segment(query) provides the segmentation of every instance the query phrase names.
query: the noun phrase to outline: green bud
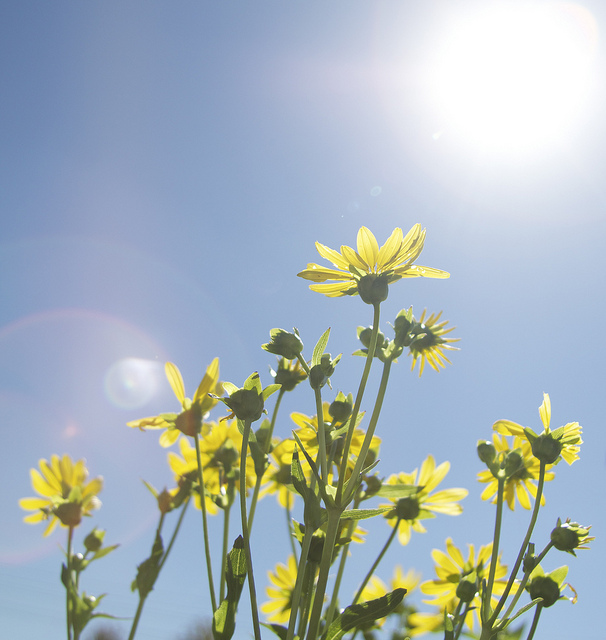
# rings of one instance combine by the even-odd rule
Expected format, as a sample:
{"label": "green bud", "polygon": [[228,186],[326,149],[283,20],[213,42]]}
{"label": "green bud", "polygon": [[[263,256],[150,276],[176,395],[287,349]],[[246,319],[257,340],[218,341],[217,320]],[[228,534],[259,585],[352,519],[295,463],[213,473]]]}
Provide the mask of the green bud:
{"label": "green bud", "polygon": [[481,461],[488,465],[489,465],[495,460],[496,454],[496,449],[494,445],[489,441],[485,441],[479,440],[477,446],[477,452],[479,457]]}
{"label": "green bud", "polygon": [[394,339],[394,343],[399,347],[409,346],[410,342],[410,338],[409,334],[412,324],[407,317],[408,313],[406,310],[402,310],[395,319],[394,326],[395,335]]}
{"label": "green bud", "polygon": [[562,450],[562,445],[558,440],[554,439],[551,433],[543,433],[536,438],[532,443],[532,450],[533,454],[538,460],[547,464],[554,464],[558,459]]}
{"label": "green bud", "polygon": [[463,602],[471,602],[475,597],[478,591],[477,584],[477,576],[474,572],[466,576],[463,576],[457,586],[456,593],[457,597]]}
{"label": "green bud", "polygon": [[86,550],[93,553],[97,551],[102,547],[103,541],[105,535],[105,531],[94,528],[84,539],[84,545]]}
{"label": "green bud", "polygon": [[534,577],[527,588],[532,600],[539,597],[543,598],[542,606],[549,607],[553,605],[560,597],[560,588],[557,582],[547,575],[542,575]]}
{"label": "green bud", "polygon": [[83,553],[77,553],[72,556],[72,567],[76,572],[81,571],[85,568],[88,563],[84,559]]}
{"label": "green bud", "polygon": [[403,520],[415,520],[419,516],[420,508],[417,498],[413,497],[406,497],[398,500],[396,507],[396,515]]}
{"label": "green bud", "polygon": [[225,402],[236,416],[239,420],[253,422],[257,420],[262,416],[264,408],[264,401],[262,395],[259,394],[256,389],[238,389],[228,397]]}
{"label": "green bud", "polygon": [[272,373],[275,383],[281,385],[281,391],[291,391],[303,380],[307,377],[306,373],[301,368],[298,361],[295,361],[294,364],[285,358],[280,358],[278,365],[278,370]]}
{"label": "green bud", "polygon": [[175,424],[176,428],[182,432],[185,436],[193,437],[200,432],[202,421],[202,413],[200,405],[198,403],[194,403],[191,407],[178,415]]}
{"label": "green bud", "polygon": [[570,528],[565,526],[559,526],[553,529],[551,533],[550,538],[555,548],[562,551],[572,552],[579,544],[579,536],[577,532]]}
{"label": "green bud", "polygon": [[[366,349],[370,347],[373,328],[368,326],[360,331],[358,337],[361,342]],[[378,331],[377,336],[377,351],[381,348],[386,341],[385,335],[380,331]]]}
{"label": "green bud", "polygon": [[368,304],[378,304],[386,300],[388,296],[388,277],[384,274],[367,274],[358,281],[358,292],[362,300]]}
{"label": "green bud", "polygon": [[534,545],[532,545],[533,549],[527,553],[524,557],[523,562],[523,569],[526,574],[532,572],[537,565],[538,556],[534,552]]}
{"label": "green bud", "polygon": [[269,352],[283,357],[289,360],[295,360],[303,349],[303,344],[298,335],[298,334],[288,332],[282,329],[271,329],[270,334],[271,342],[262,345],[263,349]]}
{"label": "green bud", "polygon": [[329,353],[325,353],[321,356],[320,363],[315,365],[310,369],[309,378],[310,386],[316,390],[322,388],[333,374],[335,369],[335,365],[340,358],[340,354],[333,362],[331,359],[331,355]]}
{"label": "green bud", "polygon": [[329,407],[329,413],[335,423],[343,423],[348,419],[351,414],[353,407],[353,397],[351,393],[347,397],[340,391],[336,398]]}
{"label": "green bud", "polygon": [[520,470],[525,468],[523,457],[520,451],[516,449],[507,453],[505,465],[505,477],[510,478],[520,471]]}

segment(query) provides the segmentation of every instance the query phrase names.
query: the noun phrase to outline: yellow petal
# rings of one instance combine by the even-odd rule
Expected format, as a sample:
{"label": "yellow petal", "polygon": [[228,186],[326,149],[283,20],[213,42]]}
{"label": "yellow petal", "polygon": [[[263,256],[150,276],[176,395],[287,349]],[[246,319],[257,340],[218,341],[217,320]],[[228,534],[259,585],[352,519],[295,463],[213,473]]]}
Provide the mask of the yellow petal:
{"label": "yellow petal", "polygon": [[213,392],[219,377],[219,359],[215,358],[207,368],[204,376],[194,396],[193,401],[195,402],[206,397],[208,393]]}
{"label": "yellow petal", "polygon": [[396,228],[380,249],[377,258],[377,271],[385,271],[396,265],[391,261],[398,255],[403,239],[402,228]]}
{"label": "yellow petal", "polygon": [[180,433],[178,429],[168,429],[163,432],[160,437],[159,441],[161,446],[165,448],[171,446],[178,438]]}
{"label": "yellow petal", "polygon": [[363,226],[360,229],[357,236],[357,246],[358,254],[366,264],[369,271],[374,272],[379,252],[379,247],[376,238],[369,229]]}
{"label": "yellow petal", "polygon": [[298,273],[297,276],[309,280],[316,282],[323,282],[327,280],[341,280],[352,277],[350,273],[346,271],[340,271],[323,267],[313,263],[308,264],[308,268]]}
{"label": "yellow petal", "polygon": [[549,395],[547,393],[543,393],[543,401],[539,409],[541,420],[546,431],[548,431],[550,423],[551,413],[551,404]]}
{"label": "yellow petal", "polygon": [[524,432],[524,428],[520,425],[511,421],[507,420],[497,420],[493,425],[493,430],[500,434],[507,435],[511,435],[523,437],[525,436]]}
{"label": "yellow petal", "polygon": [[357,291],[353,278],[349,281],[338,283],[334,283],[314,284],[309,286],[310,290],[322,293],[329,297],[338,297],[351,294]]}
{"label": "yellow petal", "polygon": [[343,257],[347,262],[348,266],[353,265],[359,269],[366,272],[370,272],[370,268],[360,255],[350,247],[343,245],[341,248],[341,253]]}
{"label": "yellow petal", "polygon": [[165,366],[165,372],[171,387],[178,400],[183,404],[185,398],[185,394],[183,380],[180,372],[176,365],[168,361]]}
{"label": "yellow petal", "polygon": [[35,491],[41,495],[49,497],[60,495],[60,489],[58,490],[53,486],[48,483],[36,469],[30,469],[30,476],[32,484]]}
{"label": "yellow petal", "polygon": [[458,565],[459,569],[463,567],[465,563],[462,555],[459,549],[453,544],[452,539],[448,538],[446,542],[447,544],[447,549],[449,554],[454,561]]}
{"label": "yellow petal", "polygon": [[328,247],[316,241],[315,245],[318,252],[322,257],[328,260],[334,264],[338,268],[347,271],[349,266],[347,262],[339,252]]}
{"label": "yellow petal", "polygon": [[19,505],[22,509],[29,510],[33,511],[41,509],[50,505],[51,504],[49,501],[42,498],[24,498],[19,500]]}
{"label": "yellow petal", "polygon": [[446,279],[450,277],[450,273],[439,269],[417,265],[405,265],[395,269],[394,273],[402,278],[423,277],[442,279]]}

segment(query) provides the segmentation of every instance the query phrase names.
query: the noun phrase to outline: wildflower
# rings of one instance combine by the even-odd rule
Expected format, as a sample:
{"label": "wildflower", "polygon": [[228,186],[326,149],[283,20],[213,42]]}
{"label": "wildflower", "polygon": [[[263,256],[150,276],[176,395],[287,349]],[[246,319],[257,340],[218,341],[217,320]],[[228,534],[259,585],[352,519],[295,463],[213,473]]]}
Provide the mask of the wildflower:
{"label": "wildflower", "polygon": [[[483,580],[488,578],[490,571],[490,559],[492,551],[492,543],[481,547],[476,555],[474,545],[468,545],[469,549],[467,561],[459,550],[453,543],[450,537],[446,541],[447,554],[440,550],[434,549],[432,553],[432,557],[435,563],[436,579],[423,583],[420,588],[424,594],[435,596],[433,600],[425,600],[424,602],[439,606],[442,611],[452,611],[454,602],[460,599],[470,603],[469,612],[465,619],[465,624],[473,631],[474,624],[473,611],[478,615],[481,605],[479,593],[479,587]],[[493,596],[502,594],[506,586],[507,567],[501,564],[499,556],[495,572],[495,579],[493,587]],[[496,606],[497,600],[494,596],[491,600],[492,606]]]}
{"label": "wildflower", "polygon": [[21,508],[35,512],[23,518],[25,522],[36,523],[46,519],[50,521],[44,533],[44,537],[50,534],[59,522],[64,526],[72,528],[79,525],[83,516],[89,516],[91,511],[100,507],[100,502],[97,497],[103,486],[103,480],[100,476],[86,483],[88,472],[83,459],[74,463],[68,455],[61,457],[53,454],[50,463],[44,459],[39,460],[40,471],[34,468],[30,470],[31,479],[33,488],[41,497],[24,498],[19,501]]}
{"label": "wildflower", "polygon": [[446,363],[452,364],[443,351],[457,349],[449,343],[458,342],[459,338],[445,338],[444,336],[454,330],[454,326],[446,329],[447,321],[438,322],[442,312],[431,314],[427,319],[425,309],[418,321],[414,321],[408,333],[412,338],[409,347],[410,353],[413,359],[411,369],[413,370],[419,360],[419,376],[421,378],[426,362],[437,372],[446,367]]}
{"label": "wildflower", "polygon": [[266,616],[268,621],[283,624],[288,622],[292,603],[292,597],[297,575],[297,564],[294,555],[290,555],[286,565],[278,563],[273,572],[268,572],[268,577],[273,586],[269,586],[265,589],[270,600],[261,605],[260,609]]}
{"label": "wildflower", "polygon": [[264,406],[264,401],[272,394],[280,388],[280,385],[276,384],[269,385],[263,390],[258,373],[254,372],[245,380],[243,388],[239,388],[231,383],[224,383],[223,387],[229,395],[227,398],[219,398],[231,411],[230,419],[235,416],[240,420],[251,422],[258,420],[265,411]]}
{"label": "wildflower", "polygon": [[218,394],[222,393],[222,386],[219,380],[219,361],[216,357],[209,366],[192,400],[185,396],[183,380],[180,372],[176,365],[170,362],[166,362],[165,369],[166,375],[173,391],[182,406],[182,412],[178,414],[172,413],[166,413],[129,422],[127,426],[141,430],[150,429],[167,429],[161,434],[160,441],[161,446],[166,447],[171,446],[178,438],[180,433],[192,437],[199,432],[204,416],[217,404],[217,396],[211,397],[209,393]]}
{"label": "wildflower", "polygon": [[[537,489],[536,482],[539,476],[540,464],[536,457],[532,453],[531,445],[528,441],[518,436],[514,436],[511,448],[506,437],[493,434],[493,441],[498,459],[512,451],[517,451],[519,455],[519,464],[516,470],[505,479],[504,496],[509,508],[514,511],[516,499],[524,509],[531,509],[531,498],[536,499]],[[482,500],[491,500],[496,503],[498,491],[498,480],[490,470],[486,469],[478,473],[478,480],[487,485],[481,495]],[[545,475],[546,482],[556,477],[554,471],[547,471]],[[545,503],[544,495],[541,495],[541,506]]]}
{"label": "wildflower", "polygon": [[418,277],[449,278],[449,273],[438,269],[420,266],[413,264],[422,251],[426,232],[416,223],[404,238],[401,228],[396,228],[383,246],[379,248],[377,241],[371,231],[365,227],[361,227],[357,236],[357,252],[349,246],[341,246],[340,253],[316,241],[316,248],[322,257],[332,262],[336,269],[327,268],[312,262],[298,276],[318,284],[310,284],[310,289],[324,294],[329,297],[360,294],[363,301],[369,304],[381,302],[387,298],[388,285],[402,278]]}
{"label": "wildflower", "polygon": [[[270,465],[264,475],[264,486],[261,491],[260,497],[270,494],[276,494],[279,504],[283,507],[289,510],[294,506],[294,494],[291,476],[291,469],[292,455],[296,445],[294,439],[284,439],[274,446],[269,455]],[[304,456],[300,464],[309,477],[309,466]]]}
{"label": "wildflower", "polygon": [[[540,597],[544,600],[539,604],[543,607],[550,607],[560,599],[568,599],[574,604],[577,600],[577,594],[570,584],[564,583],[568,570],[567,566],[560,567],[547,574],[545,574],[541,566],[537,565],[530,575],[530,578],[526,588],[532,600]],[[562,596],[562,592],[566,587],[570,588],[574,595],[571,597]]]}
{"label": "wildflower", "polygon": [[274,379],[274,383],[281,385],[281,391],[291,391],[308,376],[303,370],[298,360],[288,360],[285,358],[280,358],[278,362],[277,372],[270,368],[270,373]]}
{"label": "wildflower", "polygon": [[556,464],[562,457],[569,465],[579,458],[578,453],[580,449],[582,428],[578,422],[569,423],[554,430],[550,430],[551,404],[548,393],[543,393],[543,402],[539,408],[540,417],[544,428],[543,432],[538,435],[531,429],[508,420],[499,420],[493,425],[493,429],[501,434],[525,437],[532,446],[532,451],[535,457],[546,464]]}
{"label": "wildflower", "polygon": [[417,488],[407,497],[401,498],[395,501],[394,508],[384,515],[392,527],[398,523],[398,539],[402,545],[408,544],[412,530],[422,533],[427,532],[420,520],[435,517],[432,513],[443,513],[449,515],[458,515],[463,512],[459,501],[466,497],[468,493],[467,489],[457,488],[443,490],[432,493],[445,477],[450,469],[450,462],[445,462],[436,467],[434,457],[430,455],[421,465],[420,474],[417,468],[411,473],[400,473],[389,477],[385,485],[406,485]]}
{"label": "wildflower", "polygon": [[557,526],[552,531],[550,537],[551,541],[556,549],[570,553],[576,557],[574,549],[587,549],[590,547],[584,546],[596,538],[588,536],[591,526],[585,527],[575,522],[571,522],[569,518],[562,524],[561,519],[558,517]]}

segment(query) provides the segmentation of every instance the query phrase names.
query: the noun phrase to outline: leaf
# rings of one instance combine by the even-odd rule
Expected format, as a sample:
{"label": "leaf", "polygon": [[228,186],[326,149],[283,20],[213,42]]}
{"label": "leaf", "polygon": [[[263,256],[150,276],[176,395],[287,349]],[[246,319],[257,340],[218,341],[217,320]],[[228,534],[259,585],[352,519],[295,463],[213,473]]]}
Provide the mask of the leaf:
{"label": "leaf", "polygon": [[317,343],[314,348],[312,358],[312,366],[319,365],[321,361],[321,357],[324,353],[325,349],[327,345],[331,329],[330,326],[322,335],[319,339]]}
{"label": "leaf", "polygon": [[214,640],[230,640],[234,634],[235,628],[235,618],[238,604],[243,586],[246,578],[247,570],[246,560],[244,548],[244,541],[241,535],[234,542],[233,547],[227,557],[226,577],[227,595],[213,615],[213,636]]}
{"label": "leaf", "polygon": [[398,484],[390,485],[392,484],[383,484],[376,495],[390,499],[398,499],[413,496],[421,489],[414,485]]}
{"label": "leaf", "polygon": [[[286,640],[288,631],[287,627],[273,623],[270,624],[266,623],[260,623],[265,627],[271,630],[282,640]],[[299,637],[295,636],[295,639]]]}
{"label": "leaf", "polygon": [[359,604],[350,605],[331,624],[321,640],[339,640],[348,632],[371,623],[386,616],[400,604],[407,590],[403,588],[398,588],[382,597]]}
{"label": "leaf", "polygon": [[371,509],[357,509],[345,510],[341,515],[341,520],[359,520],[371,518],[376,516],[381,515],[389,511],[393,510],[393,506],[386,507],[382,507]]}
{"label": "leaf", "polygon": [[159,573],[160,564],[164,551],[162,539],[159,533],[156,533],[156,537],[152,549],[151,555],[137,567],[137,575],[131,586],[131,591],[138,590],[141,598],[145,598],[152,590]]}

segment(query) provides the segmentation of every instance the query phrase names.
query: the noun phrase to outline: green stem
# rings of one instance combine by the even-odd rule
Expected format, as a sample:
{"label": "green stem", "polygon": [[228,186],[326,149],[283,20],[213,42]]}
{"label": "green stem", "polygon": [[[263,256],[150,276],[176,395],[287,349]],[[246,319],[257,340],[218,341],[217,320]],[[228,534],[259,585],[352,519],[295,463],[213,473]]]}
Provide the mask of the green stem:
{"label": "green stem", "polygon": [[356,604],[368,582],[376,570],[379,564],[396,535],[401,518],[398,517],[392,531],[378,556],[365,577],[354,598],[352,604]]}
{"label": "green stem", "polygon": [[376,349],[380,318],[380,303],[374,304],[373,327],[365,365],[352,412],[349,421],[349,425],[343,450],[342,458],[336,495],[336,500],[337,504],[341,504],[343,495],[343,487],[345,480],[350,447],[367,381]]}
{"label": "green stem", "polygon": [[[504,591],[488,623],[489,629],[491,628],[497,618],[507,599],[514,583],[525,554],[537,519],[541,501],[545,477],[546,464],[541,460],[540,466],[537,490],[533,511],[526,535],[522,544],[517,558]],[[489,638],[491,635],[484,635],[484,631],[481,638]]]}
{"label": "green stem", "polygon": [[326,533],[320,565],[319,573],[310,620],[307,636],[307,640],[314,640],[317,638],[324,601],[324,597],[326,590],[333,553],[340,525],[341,509],[334,509],[328,509],[328,517]]}
{"label": "green stem", "polygon": [[[186,510],[190,500],[188,497],[183,504],[178,520],[168,545],[160,563],[158,567],[158,574],[159,574],[166,561],[171,550],[173,546],[180,528],[183,521]],[[165,516],[162,514],[162,518]]]}
{"label": "green stem", "polygon": [[302,591],[303,597],[303,601],[301,609],[301,615],[299,620],[298,637],[302,638],[305,634],[309,612],[314,595],[314,591],[313,586],[317,570],[317,563],[313,562],[307,562],[305,567],[304,574]]}
{"label": "green stem", "polygon": [[488,616],[491,601],[498,558],[498,554],[500,541],[500,534],[502,526],[502,520],[504,496],[505,477],[497,478],[498,483],[496,515],[495,520],[495,525],[493,537],[493,543],[490,564],[489,576],[485,591],[482,593],[481,616],[481,620],[483,627]]}
{"label": "green stem", "polygon": [[249,435],[251,428],[251,420],[244,421],[242,446],[240,458],[240,503],[241,513],[242,533],[245,545],[245,551],[251,608],[255,638],[255,640],[261,640],[260,626],[252,562],[252,556],[250,544],[250,533],[248,527],[248,523],[246,503],[246,465]]}
{"label": "green stem", "polygon": [[543,607],[541,602],[536,607],[535,612],[531,626],[526,640],[531,640],[534,636],[536,629],[538,625],[539,620]]}
{"label": "green stem", "polygon": [[72,595],[72,554],[73,532],[73,527],[69,525],[67,544],[67,574],[66,597],[66,612],[67,634],[67,640],[72,640],[72,612],[73,608]]}
{"label": "green stem", "polygon": [[225,596],[226,579],[227,557],[229,549],[229,522],[231,507],[231,503],[228,503],[224,510],[223,534],[222,553],[221,571],[220,578],[219,599],[221,603]]}
{"label": "green stem", "polygon": [[309,551],[311,544],[313,532],[306,528],[302,544],[301,552],[298,565],[297,576],[293,590],[291,604],[291,609],[287,633],[286,640],[293,640],[295,630],[297,615],[299,610],[301,599],[304,574],[304,568],[306,564]]}
{"label": "green stem", "polygon": [[[469,611],[471,602],[466,602],[462,613],[459,613],[459,618],[457,628],[454,635],[454,640],[458,640],[461,634],[465,621],[465,619]],[[460,605],[462,603],[459,603],[459,607]]]}
{"label": "green stem", "polygon": [[318,456],[320,463],[320,476],[324,482],[328,483],[328,471],[326,449],[326,437],[324,423],[323,409],[321,393],[321,389],[314,389],[317,418],[317,425],[318,447],[319,447]]}

